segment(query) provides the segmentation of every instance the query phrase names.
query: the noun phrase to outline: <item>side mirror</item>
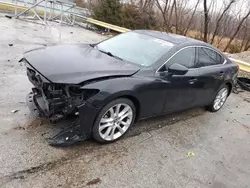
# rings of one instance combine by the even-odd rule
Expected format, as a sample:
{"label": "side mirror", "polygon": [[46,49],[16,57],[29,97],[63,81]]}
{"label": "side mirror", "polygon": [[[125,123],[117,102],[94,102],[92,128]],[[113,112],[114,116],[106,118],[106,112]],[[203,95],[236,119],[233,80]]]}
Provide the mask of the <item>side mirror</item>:
{"label": "side mirror", "polygon": [[174,75],[184,75],[188,72],[188,68],[184,66],[177,63],[172,64],[168,69],[168,72],[173,74]]}

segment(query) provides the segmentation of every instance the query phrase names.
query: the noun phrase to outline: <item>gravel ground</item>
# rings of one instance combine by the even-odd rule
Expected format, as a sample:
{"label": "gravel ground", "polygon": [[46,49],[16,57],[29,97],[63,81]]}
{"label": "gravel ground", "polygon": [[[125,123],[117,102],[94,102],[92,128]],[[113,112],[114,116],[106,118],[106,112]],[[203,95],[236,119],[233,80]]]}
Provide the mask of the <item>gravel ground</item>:
{"label": "gravel ground", "polygon": [[[250,123],[249,92],[244,92],[237,95],[233,94],[229,97],[224,107],[217,113],[210,113],[201,108],[190,109],[184,112],[166,115],[138,122],[123,139],[115,143],[107,145],[100,145],[92,141],[87,141],[71,147],[65,148],[50,147],[44,139],[56,126],[43,119],[37,119],[31,116],[25,104],[26,93],[30,91],[31,85],[28,80],[25,72],[25,68],[17,63],[25,51],[49,44],[87,42],[96,42],[102,40],[103,36],[81,28],[64,26],[52,24],[46,27],[36,24],[13,19],[9,20],[0,16],[0,124],[0,188],[56,188],[111,187],[118,188],[122,187],[179,188],[183,187],[188,188],[200,187],[205,188],[248,188],[250,184]],[[193,152],[194,155],[187,156],[188,152]],[[19,110],[13,114],[11,110]]]}

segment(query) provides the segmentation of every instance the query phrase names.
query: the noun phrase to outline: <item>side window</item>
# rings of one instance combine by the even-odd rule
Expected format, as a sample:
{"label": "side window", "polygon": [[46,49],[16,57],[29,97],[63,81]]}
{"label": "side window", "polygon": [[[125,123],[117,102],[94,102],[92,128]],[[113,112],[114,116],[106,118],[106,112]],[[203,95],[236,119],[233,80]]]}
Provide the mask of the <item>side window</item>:
{"label": "side window", "polygon": [[176,63],[180,64],[188,68],[194,68],[195,62],[195,48],[193,47],[188,47],[190,48],[186,48],[182,50],[176,54],[170,59],[168,63],[167,62],[168,67],[173,64]]}
{"label": "side window", "polygon": [[224,60],[224,58],[219,54],[213,50],[206,48],[200,47],[199,46],[197,50],[198,54],[197,63],[196,67],[201,67],[215,65],[219,64],[223,64]]}
{"label": "side window", "polygon": [[217,64],[223,64],[225,62],[225,58],[219,54],[217,52]]}

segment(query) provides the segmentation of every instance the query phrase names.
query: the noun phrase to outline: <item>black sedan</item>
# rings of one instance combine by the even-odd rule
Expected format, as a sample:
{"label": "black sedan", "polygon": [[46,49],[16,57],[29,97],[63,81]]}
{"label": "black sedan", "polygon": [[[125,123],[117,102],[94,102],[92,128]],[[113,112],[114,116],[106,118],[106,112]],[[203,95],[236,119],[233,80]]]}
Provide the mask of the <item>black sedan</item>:
{"label": "black sedan", "polygon": [[66,131],[62,131],[52,139],[51,144],[70,143],[92,137],[98,142],[105,143],[114,141],[122,137],[137,120],[147,118],[161,114],[170,113],[194,107],[204,106],[212,112],[218,111],[223,105],[231,92],[237,78],[238,66],[233,63],[217,49],[210,45],[203,42],[186,37],[157,31],[139,30],[125,33],[96,44],[67,44],[45,47],[28,52],[21,61],[26,62],[28,78],[34,86],[28,96],[27,100],[31,110],[36,112],[40,116],[45,116],[54,121],[58,121],[72,114],[76,117],[76,123]]}

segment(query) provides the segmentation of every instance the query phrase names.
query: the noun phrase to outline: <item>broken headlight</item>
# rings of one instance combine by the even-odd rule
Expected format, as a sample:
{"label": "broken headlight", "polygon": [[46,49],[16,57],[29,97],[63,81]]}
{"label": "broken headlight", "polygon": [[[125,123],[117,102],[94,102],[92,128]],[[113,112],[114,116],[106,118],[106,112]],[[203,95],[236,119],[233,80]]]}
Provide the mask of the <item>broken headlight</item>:
{"label": "broken headlight", "polygon": [[100,91],[96,89],[84,89],[80,87],[82,86],[78,86],[72,85],[74,86],[66,86],[66,92],[69,97],[79,97],[86,101],[87,100],[91,97],[98,93]]}

